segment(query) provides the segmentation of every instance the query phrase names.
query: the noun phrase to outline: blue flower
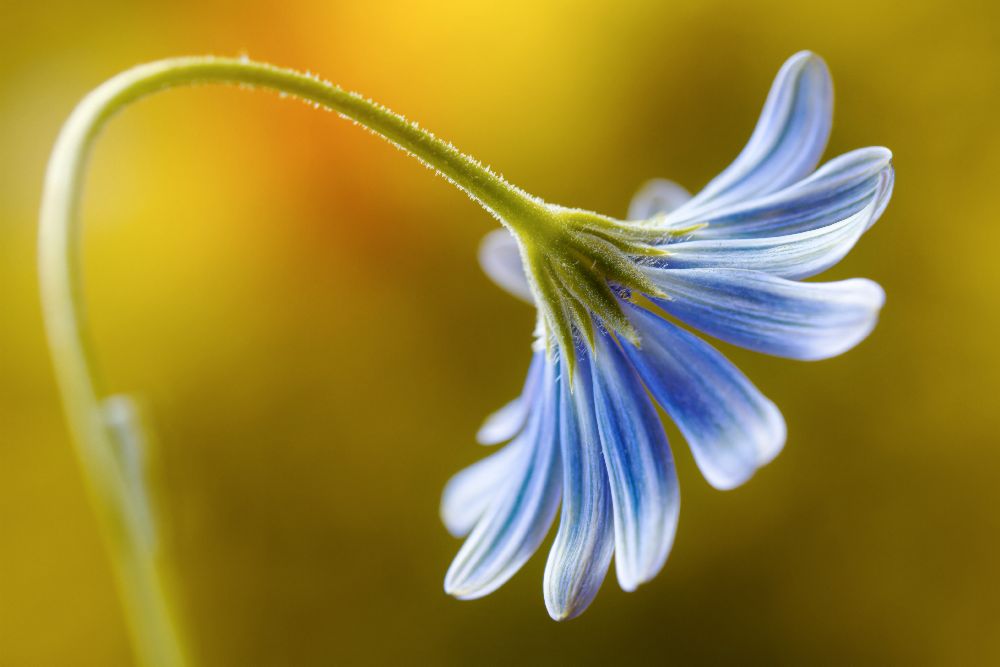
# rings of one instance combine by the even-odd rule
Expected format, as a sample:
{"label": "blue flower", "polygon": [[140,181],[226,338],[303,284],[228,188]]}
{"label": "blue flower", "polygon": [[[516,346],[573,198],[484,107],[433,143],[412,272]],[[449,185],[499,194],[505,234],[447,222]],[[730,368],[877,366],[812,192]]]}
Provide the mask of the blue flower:
{"label": "blue flower", "polygon": [[[710,336],[757,352],[810,361],[839,355],[862,341],[874,327],[885,296],[878,284],[859,278],[834,282],[799,282],[837,264],[881,215],[891,195],[894,176],[888,149],[867,147],[833,159],[816,169],[831,129],[832,87],[827,67],[819,57],[803,51],[789,59],[779,72],[749,143],[731,165],[693,197],[673,182],[658,180],[641,187],[628,212],[637,242],[615,239],[647,283],[616,281],[610,271],[604,272],[625,321],[612,323],[602,314],[586,309],[594,331],[580,324],[579,310],[566,316],[574,322],[573,349],[551,344],[551,320],[539,316],[539,334],[522,394],[488,418],[476,438],[485,445],[508,444],[453,477],[443,492],[442,517],[450,533],[467,538],[446,575],[445,590],[461,599],[481,598],[506,582],[539,547],[562,505],[559,527],[544,573],[544,599],[550,615],[557,620],[578,616],[593,601],[614,556],[619,585],[628,592],[657,575],[671,550],[679,511],[679,492],[671,451],[650,395],[678,426],[706,480],[718,489],[736,488],[777,455],[785,443],[786,429],[780,410],[714,347],[666,318],[665,314]],[[520,241],[501,229],[485,238],[480,259],[489,276],[514,295],[536,303],[553,301],[539,284],[546,274],[531,264]],[[574,302],[592,302],[585,293]]]}

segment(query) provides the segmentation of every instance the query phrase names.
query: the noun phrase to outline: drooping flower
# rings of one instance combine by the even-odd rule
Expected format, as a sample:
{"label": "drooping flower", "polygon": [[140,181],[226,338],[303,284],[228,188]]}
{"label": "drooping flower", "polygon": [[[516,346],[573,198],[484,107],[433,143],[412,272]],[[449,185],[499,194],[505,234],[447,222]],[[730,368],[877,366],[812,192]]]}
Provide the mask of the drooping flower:
{"label": "drooping flower", "polygon": [[834,282],[800,282],[838,263],[883,212],[894,186],[890,151],[868,147],[836,157],[817,169],[831,129],[832,87],[827,68],[819,57],[805,51],[788,59],[777,76],[750,141],[734,162],[694,197],[671,181],[653,180],[638,191],[625,221],[547,205],[566,233],[542,245],[500,229],[486,237],[480,257],[485,270],[502,287],[539,307],[538,337],[522,394],[488,418],[476,438],[485,445],[508,443],[488,457],[458,473],[445,488],[441,515],[450,533],[467,538],[446,575],[445,590],[461,599],[479,598],[500,587],[538,549],[561,507],[559,527],[545,570],[543,597],[554,619],[574,618],[592,602],[614,557],[619,585],[630,592],[662,569],[672,546],[679,509],[679,493],[672,455],[650,395],[678,425],[707,481],[719,490],[739,486],[777,455],[785,443],[785,424],[779,409],[712,345],[668,319],[666,315],[708,335],[751,350],[793,359],[814,360],[840,355],[863,340],[874,327],[885,295],[876,283],[859,278]]}

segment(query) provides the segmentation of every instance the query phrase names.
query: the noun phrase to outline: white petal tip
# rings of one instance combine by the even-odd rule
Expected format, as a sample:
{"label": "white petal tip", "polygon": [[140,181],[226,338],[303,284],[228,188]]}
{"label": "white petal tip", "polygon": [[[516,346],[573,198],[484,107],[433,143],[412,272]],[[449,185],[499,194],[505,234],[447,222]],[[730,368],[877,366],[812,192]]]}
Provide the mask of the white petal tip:
{"label": "white petal tip", "polygon": [[762,468],[774,460],[784,447],[787,437],[787,429],[783,418],[779,411],[774,406],[767,437],[758,438],[755,444],[756,456],[752,462],[727,468],[715,466],[698,461],[699,465],[706,480],[713,488],[722,491],[732,490],[746,483]]}
{"label": "white petal tip", "polygon": [[575,610],[571,609],[554,609],[550,607],[546,608],[551,619],[557,622],[562,622],[570,620],[578,616],[584,609]]}
{"label": "white petal tip", "polygon": [[867,149],[870,151],[873,158],[880,158],[887,165],[891,162],[894,156],[892,152],[889,148],[881,146],[874,146]]}
{"label": "white petal tip", "polygon": [[867,291],[872,307],[876,310],[880,310],[884,305],[886,296],[883,288],[879,284],[869,280],[865,280],[868,284]]}
{"label": "white petal tip", "polygon": [[630,593],[635,591],[644,581],[635,581],[629,578],[629,579],[624,578],[620,573],[618,579],[619,587],[625,592]]}
{"label": "white petal tip", "polygon": [[456,581],[447,575],[444,584],[444,593],[459,600],[471,600],[483,597],[486,593],[482,592],[475,588],[467,586],[467,582]]}
{"label": "white petal tip", "polygon": [[706,481],[715,489],[721,491],[729,491],[739,487],[751,479],[759,468],[754,467],[739,476],[711,473],[703,470]]}
{"label": "white petal tip", "polygon": [[813,51],[809,50],[801,50],[792,55],[787,62],[790,63],[802,63],[804,64],[811,61],[825,66],[825,60],[820,55]]}
{"label": "white petal tip", "polygon": [[455,521],[449,516],[442,511],[440,515],[441,520],[448,533],[455,538],[461,538],[468,534],[469,528],[464,523],[460,524]]}
{"label": "white petal tip", "polygon": [[789,59],[785,65],[795,67],[802,73],[808,76],[812,75],[818,77],[817,83],[828,93],[832,90],[832,78],[825,60],[817,54],[811,51],[800,51]]}
{"label": "white petal tip", "polygon": [[552,619],[559,622],[570,620],[580,615],[588,608],[595,598],[598,591],[597,587],[586,591],[586,588],[573,591],[563,591],[558,596],[554,596],[547,587],[551,584],[547,581],[545,583],[544,600],[547,612]]}
{"label": "white petal tip", "polygon": [[624,592],[630,593],[635,591],[641,586],[653,580],[661,571],[665,565],[666,559],[654,567],[648,568],[644,574],[632,572],[622,572],[621,569],[616,569],[616,573],[619,586]]}

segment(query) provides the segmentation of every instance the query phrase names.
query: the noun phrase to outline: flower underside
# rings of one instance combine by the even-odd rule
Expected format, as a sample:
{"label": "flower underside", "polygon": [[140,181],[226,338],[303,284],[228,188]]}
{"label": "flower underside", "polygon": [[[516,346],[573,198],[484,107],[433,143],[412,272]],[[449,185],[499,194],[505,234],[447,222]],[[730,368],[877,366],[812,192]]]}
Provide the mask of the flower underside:
{"label": "flower underside", "polygon": [[544,216],[533,221],[532,231],[543,227],[544,232],[517,236],[526,273],[538,306],[541,325],[557,342],[569,372],[573,370],[577,345],[582,342],[592,351],[595,345],[594,320],[605,329],[638,345],[640,338],[622,308],[622,300],[630,301],[636,293],[664,298],[668,296],[640,269],[643,259],[667,257],[666,244],[682,238],[705,225],[696,224],[673,228],[663,224],[661,215],[641,222],[621,221],[581,210],[549,206]]}
{"label": "flower underside", "polygon": [[637,192],[625,221],[533,201],[520,216],[505,216],[508,229],[488,234],[479,253],[484,269],[502,288],[538,307],[539,339],[521,395],[489,417],[476,437],[484,445],[502,445],[496,452],[455,475],[444,490],[441,512],[449,532],[466,538],[445,578],[445,590],[462,600],[484,596],[504,584],[538,548],[561,507],[558,532],[549,554],[543,586],[547,611],[557,621],[578,616],[593,601],[613,558],[620,587],[629,592],[657,575],[671,550],[679,511],[679,493],[672,455],[654,405],[659,405],[682,433],[704,478],[718,490],[741,485],[776,457],[786,442],[783,414],[720,351],[684,326],[739,347],[790,359],[815,360],[839,355],[863,341],[874,328],[885,296],[877,283],[859,278],[829,282],[803,282],[838,263],[882,214],[893,192],[894,172],[887,148],[862,148],[834,158],[817,168],[831,129],[832,85],[824,61],[805,51],[790,58],[778,73],[750,141],[734,161],[694,197],[671,181],[653,180]]}

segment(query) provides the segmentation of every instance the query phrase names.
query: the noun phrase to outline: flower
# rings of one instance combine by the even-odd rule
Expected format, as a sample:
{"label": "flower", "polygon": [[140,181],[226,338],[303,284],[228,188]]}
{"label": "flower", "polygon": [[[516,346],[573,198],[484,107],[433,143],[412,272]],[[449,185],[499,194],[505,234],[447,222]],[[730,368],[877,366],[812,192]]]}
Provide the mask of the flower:
{"label": "flower", "polygon": [[[442,519],[452,534],[467,537],[445,577],[445,590],[462,600],[484,596],[505,583],[539,547],[562,504],[559,528],[544,573],[544,597],[549,614],[558,621],[579,615],[593,601],[614,556],[619,584],[628,592],[657,575],[671,550],[679,511],[679,493],[673,459],[650,395],[678,425],[707,481],[718,489],[736,488],[781,452],[787,433],[780,410],[713,346],[667,319],[666,314],[708,335],[753,351],[810,361],[839,355],[862,341],[874,327],[885,296],[878,284],[859,278],[834,282],[799,282],[837,264],[884,211],[894,186],[890,151],[868,147],[834,158],[816,170],[832,125],[832,85],[824,61],[805,51],[790,58],[777,75],[750,141],[734,162],[694,197],[670,181],[655,180],[642,187],[629,207],[629,221],[608,221],[614,232],[584,231],[617,250],[581,285],[572,283],[589,268],[565,264],[567,255],[539,259],[522,237],[499,230],[485,237],[480,256],[484,269],[502,288],[539,306],[538,337],[522,394],[488,418],[476,437],[483,445],[508,444],[450,479],[442,498]],[[568,343],[555,329],[569,321],[572,337]],[[587,242],[573,251],[587,256]]]}

